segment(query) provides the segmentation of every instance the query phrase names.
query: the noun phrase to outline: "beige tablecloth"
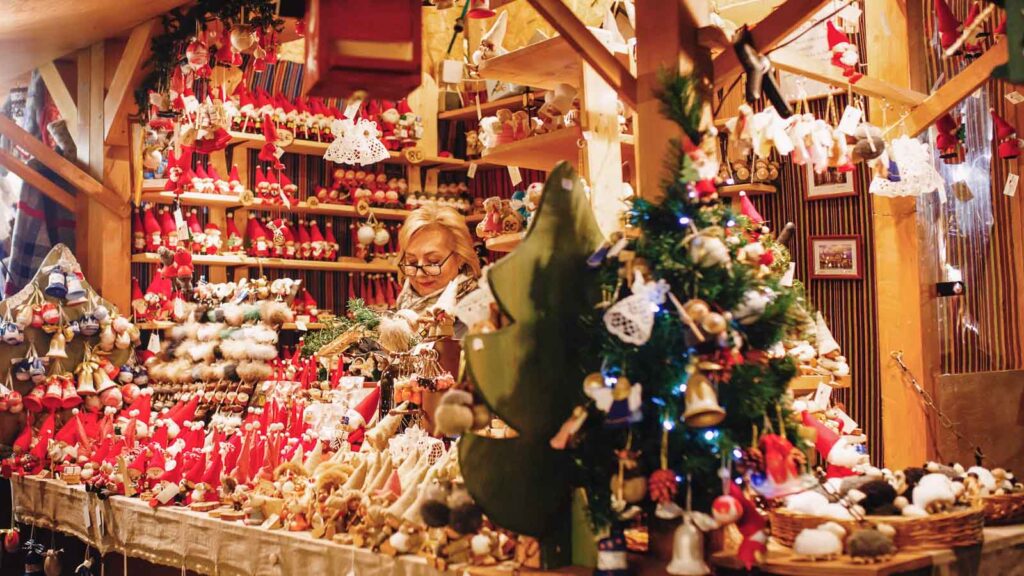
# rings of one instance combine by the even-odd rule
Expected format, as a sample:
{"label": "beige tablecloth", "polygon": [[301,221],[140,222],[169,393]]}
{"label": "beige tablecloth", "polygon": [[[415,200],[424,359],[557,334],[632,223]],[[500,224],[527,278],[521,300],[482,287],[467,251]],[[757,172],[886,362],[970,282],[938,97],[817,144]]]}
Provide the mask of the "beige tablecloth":
{"label": "beige tablecloth", "polygon": [[119,497],[102,500],[78,486],[68,486],[59,481],[28,478],[11,478],[17,521],[69,534],[91,545],[101,553],[117,552],[158,564],[180,567],[206,574],[233,576],[262,576],[326,574],[344,576],[438,576],[442,573],[427,565],[423,558],[412,556],[393,558],[366,550],[311,538],[309,534],[267,530],[212,518],[207,515],[180,508],[153,509],[139,499]]}

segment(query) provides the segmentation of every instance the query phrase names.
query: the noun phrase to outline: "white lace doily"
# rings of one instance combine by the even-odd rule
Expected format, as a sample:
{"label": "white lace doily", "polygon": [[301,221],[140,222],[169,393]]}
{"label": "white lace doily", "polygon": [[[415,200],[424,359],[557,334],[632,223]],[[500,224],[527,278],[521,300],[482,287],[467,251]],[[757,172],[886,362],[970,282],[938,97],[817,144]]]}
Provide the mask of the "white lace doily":
{"label": "white lace doily", "polygon": [[381,135],[375,122],[364,119],[360,119],[354,123],[350,119],[334,120],[331,129],[336,137],[324,155],[325,159],[339,164],[356,165],[370,165],[389,158],[389,152],[380,139]]}
{"label": "white lace doily", "polygon": [[[870,193],[888,197],[917,196],[942,190],[944,192],[945,181],[935,168],[930,145],[905,135],[890,142],[888,153],[897,166],[900,180],[895,182],[882,178],[873,178],[869,188]],[[885,161],[884,154],[880,160]]]}
{"label": "white lace doily", "polygon": [[632,294],[612,305],[604,315],[605,326],[610,332],[626,343],[637,345],[643,345],[649,340],[654,321],[655,314],[660,304],[664,303],[666,295],[671,287],[663,280],[645,282],[641,274],[637,271],[632,288]]}

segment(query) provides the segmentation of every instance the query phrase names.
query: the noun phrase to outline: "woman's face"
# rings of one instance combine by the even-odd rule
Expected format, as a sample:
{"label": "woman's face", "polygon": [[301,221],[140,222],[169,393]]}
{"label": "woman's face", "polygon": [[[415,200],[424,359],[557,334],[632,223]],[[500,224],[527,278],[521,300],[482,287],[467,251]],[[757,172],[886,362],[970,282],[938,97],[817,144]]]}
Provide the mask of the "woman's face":
{"label": "woman's face", "polygon": [[419,296],[427,295],[445,287],[458,275],[461,261],[458,255],[453,253],[453,240],[450,234],[442,227],[432,226],[420,230],[411,237],[401,264],[422,266],[443,263],[440,274],[436,276],[430,276],[418,269],[414,275],[408,275],[412,287]]}

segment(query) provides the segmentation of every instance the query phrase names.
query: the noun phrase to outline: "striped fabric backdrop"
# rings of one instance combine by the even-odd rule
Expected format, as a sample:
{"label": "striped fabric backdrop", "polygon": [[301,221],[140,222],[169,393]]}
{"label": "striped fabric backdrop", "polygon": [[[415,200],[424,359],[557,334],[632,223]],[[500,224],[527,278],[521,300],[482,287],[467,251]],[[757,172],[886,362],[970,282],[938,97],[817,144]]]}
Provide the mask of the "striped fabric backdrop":
{"label": "striped fabric backdrop", "polygon": [[[867,192],[868,174],[864,163],[858,164],[851,184],[856,195],[807,201],[805,167],[793,165],[787,157],[781,163],[777,193],[752,197],[752,201],[774,230],[779,230],[788,222],[794,222],[797,230],[788,246],[796,264],[796,277],[805,284],[811,302],[822,312],[850,365],[854,383],[850,389],[835,391],[833,399],[844,404],[851,417],[861,425],[869,440],[869,451],[876,463],[880,462],[883,451],[882,441],[880,377],[877,343],[877,321],[875,298],[875,275],[872,245],[871,199]],[[859,235],[864,278],[858,280],[832,280],[810,279],[809,237],[825,235]],[[810,100],[811,111],[819,118],[826,118],[827,99]],[[845,95],[835,97],[840,113],[845,105]]]}
{"label": "striped fabric backdrop", "polygon": [[[1024,368],[1024,353],[1021,343],[1022,286],[1017,272],[1022,264],[1024,245],[1014,241],[1014,232],[1022,227],[1019,212],[1015,216],[1012,204],[1021,202],[1021,192],[1013,199],[1002,194],[1003,187],[1009,172],[1021,173],[1017,160],[1000,160],[996,153],[989,107],[994,107],[1001,116],[1016,125],[1017,112],[1003,96],[1016,88],[993,79],[952,111],[966,125],[966,159],[962,164],[939,166],[949,185],[962,180],[970,188],[973,198],[950,196],[944,206],[934,198],[921,201],[922,223],[935,247],[936,260],[921,265],[937,266],[941,278],[944,270],[961,275],[966,287],[965,296],[939,299],[938,310],[942,373],[951,374]],[[927,56],[928,81],[933,84],[941,74],[947,82],[968,64],[962,58],[942,59],[935,32],[934,3],[926,2],[925,34],[930,46]],[[963,21],[971,3],[966,0],[947,0],[955,14]],[[984,27],[990,32],[999,21],[992,17]]]}

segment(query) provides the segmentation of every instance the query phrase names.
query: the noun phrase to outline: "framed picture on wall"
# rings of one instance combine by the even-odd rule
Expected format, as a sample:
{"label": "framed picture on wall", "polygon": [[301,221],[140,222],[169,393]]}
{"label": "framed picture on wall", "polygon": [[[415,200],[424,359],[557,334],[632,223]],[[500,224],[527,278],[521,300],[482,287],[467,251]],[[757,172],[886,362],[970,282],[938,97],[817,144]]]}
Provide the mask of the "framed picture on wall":
{"label": "framed picture on wall", "polygon": [[863,279],[863,256],[861,250],[861,237],[857,235],[836,235],[832,236],[809,236],[809,260],[811,264],[811,271],[810,278],[815,279]]}
{"label": "framed picture on wall", "polygon": [[810,201],[831,198],[843,197],[856,195],[853,182],[854,172],[839,172],[837,168],[830,167],[820,174],[816,173],[810,165],[804,165],[805,181],[805,199]]}

